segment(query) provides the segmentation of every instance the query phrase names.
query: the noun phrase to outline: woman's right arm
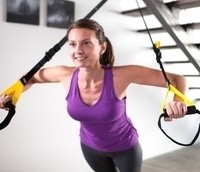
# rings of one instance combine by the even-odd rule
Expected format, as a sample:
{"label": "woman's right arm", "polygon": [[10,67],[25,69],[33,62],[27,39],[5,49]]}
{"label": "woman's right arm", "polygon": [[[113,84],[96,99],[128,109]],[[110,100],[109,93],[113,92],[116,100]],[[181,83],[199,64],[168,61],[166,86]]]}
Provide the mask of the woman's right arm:
{"label": "woman's right arm", "polygon": [[43,68],[38,71],[29,81],[25,86],[25,90],[27,90],[29,88],[34,84],[41,83],[50,83],[65,82],[63,81],[70,77],[74,70],[74,67],[62,66],[54,66],[56,67]]}
{"label": "woman's right arm", "polygon": [[[74,67],[60,66],[57,66],[53,67],[43,68],[36,72],[35,74],[28,82],[24,87],[23,91],[25,91],[29,89],[33,84],[42,83],[54,83],[61,82],[66,85],[68,80],[67,80],[71,75],[73,73]],[[2,94],[0,96],[0,108],[5,108],[5,104],[12,99],[12,95],[8,95]]]}
{"label": "woman's right arm", "polygon": [[71,75],[72,72],[74,68],[73,67],[61,66],[54,66],[56,67],[43,68],[41,69],[37,72],[36,73],[30,80],[29,82],[33,84],[36,83],[51,83],[62,82],[63,78],[68,76]]}

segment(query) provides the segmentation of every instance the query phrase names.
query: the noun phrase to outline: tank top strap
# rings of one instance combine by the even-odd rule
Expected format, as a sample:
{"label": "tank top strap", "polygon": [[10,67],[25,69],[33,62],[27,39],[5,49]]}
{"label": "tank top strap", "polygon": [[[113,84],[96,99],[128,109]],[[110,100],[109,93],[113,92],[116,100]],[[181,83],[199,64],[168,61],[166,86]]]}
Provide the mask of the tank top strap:
{"label": "tank top strap", "polygon": [[110,97],[110,96],[112,97],[114,96],[115,98],[115,93],[114,89],[113,78],[112,68],[104,68],[105,72],[104,86],[104,90],[106,94],[106,95]]}
{"label": "tank top strap", "polygon": [[78,88],[77,90],[78,84],[77,85],[78,77],[79,69],[77,69],[79,68],[75,69],[74,74],[73,72],[71,80],[68,94],[66,97],[67,98],[70,96],[74,97],[78,94],[77,93]]}
{"label": "tank top strap", "polygon": [[108,87],[113,88],[113,79],[112,68],[104,68],[105,72],[105,83],[107,86]]}

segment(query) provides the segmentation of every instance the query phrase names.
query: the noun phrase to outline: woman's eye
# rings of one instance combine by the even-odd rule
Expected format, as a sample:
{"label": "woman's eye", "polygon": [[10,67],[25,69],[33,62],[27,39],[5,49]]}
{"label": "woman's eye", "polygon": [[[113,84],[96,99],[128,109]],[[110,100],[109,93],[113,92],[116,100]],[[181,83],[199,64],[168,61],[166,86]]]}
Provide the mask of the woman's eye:
{"label": "woman's eye", "polygon": [[83,43],[85,44],[83,45],[88,45],[92,44],[88,41]]}
{"label": "woman's eye", "polygon": [[69,43],[69,47],[70,46],[74,47],[75,45],[75,43]]}

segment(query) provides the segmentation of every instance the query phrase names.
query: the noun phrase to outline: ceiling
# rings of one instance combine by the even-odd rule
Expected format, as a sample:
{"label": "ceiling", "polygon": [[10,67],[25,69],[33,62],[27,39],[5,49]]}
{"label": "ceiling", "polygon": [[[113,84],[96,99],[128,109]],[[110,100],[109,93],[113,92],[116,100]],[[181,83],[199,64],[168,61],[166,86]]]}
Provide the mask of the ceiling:
{"label": "ceiling", "polygon": [[[200,97],[200,46],[200,18],[198,14],[200,9],[200,0],[136,0],[137,4],[137,8],[121,11],[121,15],[127,15],[136,18],[143,16],[144,24],[141,28],[136,31],[139,33],[146,33],[150,35],[151,39],[158,36],[161,40],[165,40],[160,48],[161,52],[166,51],[172,53],[174,58],[166,58],[161,60],[166,68],[174,67],[180,71],[186,77],[188,81],[189,91],[195,95],[194,101],[199,101]],[[199,95],[197,94],[199,91]]]}

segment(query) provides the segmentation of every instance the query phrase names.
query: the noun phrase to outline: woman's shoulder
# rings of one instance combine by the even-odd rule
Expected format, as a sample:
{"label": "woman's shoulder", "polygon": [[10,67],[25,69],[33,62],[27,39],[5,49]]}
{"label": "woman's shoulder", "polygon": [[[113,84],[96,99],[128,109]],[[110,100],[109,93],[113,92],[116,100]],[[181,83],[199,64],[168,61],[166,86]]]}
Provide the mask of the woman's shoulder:
{"label": "woman's shoulder", "polygon": [[138,65],[119,65],[121,66],[116,66],[112,68],[112,72],[115,77],[119,78],[119,77],[124,79],[124,80],[128,79],[129,80],[136,77],[139,74],[137,73],[141,73],[142,69],[142,67]]}
{"label": "woman's shoulder", "polygon": [[56,72],[66,75],[67,73],[69,75],[73,73],[76,69],[75,67],[62,65],[57,65],[59,66],[55,66],[51,68]]}
{"label": "woman's shoulder", "polygon": [[69,66],[61,65],[56,65],[58,66],[54,66],[42,69],[41,71],[43,75],[45,75],[48,79],[48,77],[52,79],[49,80],[61,81],[66,78],[70,78],[73,74],[76,69],[77,68]]}
{"label": "woman's shoulder", "polygon": [[128,71],[136,69],[136,65],[118,65],[120,66],[116,66],[112,67],[113,72],[128,72]]}
{"label": "woman's shoulder", "polygon": [[69,87],[70,83],[70,81],[74,73],[77,69],[78,68],[74,67],[61,65],[60,66],[56,66],[54,67],[54,71],[57,72],[59,79],[62,83],[66,91],[68,92]]}
{"label": "woman's shoulder", "polygon": [[59,66],[55,66],[51,67],[59,70],[68,71],[72,71],[76,69],[76,67],[63,65],[57,65]]}

